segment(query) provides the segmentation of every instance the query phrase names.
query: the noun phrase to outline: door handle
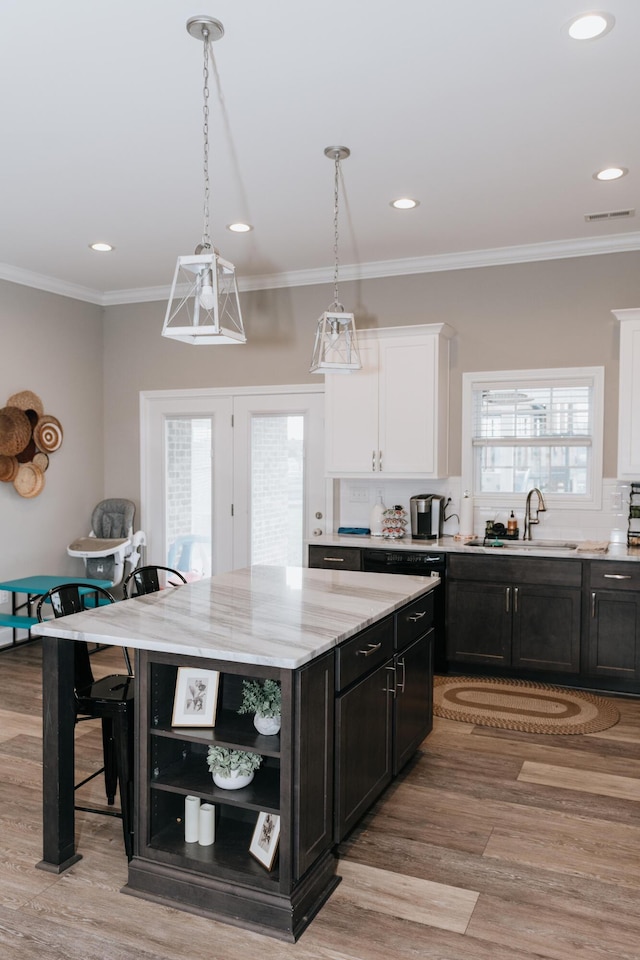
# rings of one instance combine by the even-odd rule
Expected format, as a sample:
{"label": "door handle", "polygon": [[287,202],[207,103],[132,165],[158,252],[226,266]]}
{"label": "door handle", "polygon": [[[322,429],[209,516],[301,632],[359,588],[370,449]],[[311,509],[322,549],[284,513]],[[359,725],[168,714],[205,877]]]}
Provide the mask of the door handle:
{"label": "door handle", "polygon": [[515,586],[514,591],[514,613],[517,614],[518,612],[518,602],[519,588]]}
{"label": "door handle", "polygon": [[594,590],[591,594],[591,617],[593,620],[596,616],[596,593]]}
{"label": "door handle", "polygon": [[505,611],[507,614],[510,613],[510,601],[511,587],[507,587],[505,590]]}
{"label": "door handle", "polygon": [[393,686],[390,690],[389,686],[385,687],[383,692],[387,694],[391,694],[395,699],[397,695],[396,688],[396,671],[395,666],[391,665],[386,667],[387,672],[393,673]]}
{"label": "door handle", "polygon": [[406,673],[406,668],[405,659],[403,656],[397,664],[402,667],[402,679],[397,685],[401,693],[404,693],[405,689]]}
{"label": "door handle", "polygon": [[374,449],[372,452],[372,467],[371,465],[372,472],[375,472],[376,468],[376,454]]}
{"label": "door handle", "polygon": [[382,454],[382,450],[378,451],[378,470],[382,472],[383,461]]}

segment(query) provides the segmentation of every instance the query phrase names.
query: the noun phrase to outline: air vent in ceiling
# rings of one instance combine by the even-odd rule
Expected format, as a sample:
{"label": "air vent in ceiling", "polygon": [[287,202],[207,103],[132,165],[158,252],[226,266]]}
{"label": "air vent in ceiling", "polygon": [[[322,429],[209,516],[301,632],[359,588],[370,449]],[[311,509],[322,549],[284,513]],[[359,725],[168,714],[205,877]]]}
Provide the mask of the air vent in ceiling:
{"label": "air vent in ceiling", "polygon": [[635,216],[635,209],[627,209],[625,210],[619,210],[599,213],[587,214],[585,216],[585,221],[589,222],[596,221],[627,218]]}

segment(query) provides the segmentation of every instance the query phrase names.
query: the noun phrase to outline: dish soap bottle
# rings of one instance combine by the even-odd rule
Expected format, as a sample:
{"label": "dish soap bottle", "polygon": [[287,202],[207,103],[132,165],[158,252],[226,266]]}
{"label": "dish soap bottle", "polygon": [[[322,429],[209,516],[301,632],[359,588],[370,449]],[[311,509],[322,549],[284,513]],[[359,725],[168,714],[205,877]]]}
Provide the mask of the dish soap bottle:
{"label": "dish soap bottle", "polygon": [[519,530],[517,524],[517,520],[515,517],[513,510],[512,510],[509,518],[507,524],[507,533],[510,539],[517,539],[519,535]]}
{"label": "dish soap bottle", "polygon": [[370,517],[370,526],[371,536],[383,536],[383,523],[385,508],[382,498],[382,494],[378,493],[376,501],[371,510]]}

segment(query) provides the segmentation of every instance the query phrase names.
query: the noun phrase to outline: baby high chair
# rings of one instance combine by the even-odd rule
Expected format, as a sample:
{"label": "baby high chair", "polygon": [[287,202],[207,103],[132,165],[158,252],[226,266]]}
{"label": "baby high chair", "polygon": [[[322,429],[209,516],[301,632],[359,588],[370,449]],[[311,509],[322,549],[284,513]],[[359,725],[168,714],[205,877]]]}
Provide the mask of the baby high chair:
{"label": "baby high chair", "polygon": [[124,576],[135,569],[140,559],[139,548],[146,543],[145,534],[141,531],[133,532],[135,505],[130,500],[113,498],[101,501],[93,510],[91,521],[91,533],[86,537],[77,538],[66,549],[70,556],[84,559],[86,577],[110,581],[112,587],[117,585],[122,581]]}

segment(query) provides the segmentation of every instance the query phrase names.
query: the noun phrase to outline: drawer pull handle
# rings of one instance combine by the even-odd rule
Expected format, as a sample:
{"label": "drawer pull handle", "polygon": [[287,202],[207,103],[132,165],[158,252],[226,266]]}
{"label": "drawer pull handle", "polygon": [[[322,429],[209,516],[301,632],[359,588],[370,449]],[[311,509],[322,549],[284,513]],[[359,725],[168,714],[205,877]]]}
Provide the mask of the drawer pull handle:
{"label": "drawer pull handle", "polygon": [[371,655],[381,648],[382,644],[381,642],[376,643],[378,644],[369,643],[367,649],[365,650],[362,649],[357,651],[357,654],[367,657]]}
{"label": "drawer pull handle", "polygon": [[625,580],[631,579],[631,575],[611,574],[605,574],[602,576],[606,579]]}
{"label": "drawer pull handle", "polygon": [[426,611],[421,611],[423,612],[418,612],[414,614],[407,617],[408,620],[412,622],[416,622],[426,615]]}
{"label": "drawer pull handle", "polygon": [[339,563],[344,562],[344,558],[338,557],[323,557],[323,561],[326,562],[334,562]]}

